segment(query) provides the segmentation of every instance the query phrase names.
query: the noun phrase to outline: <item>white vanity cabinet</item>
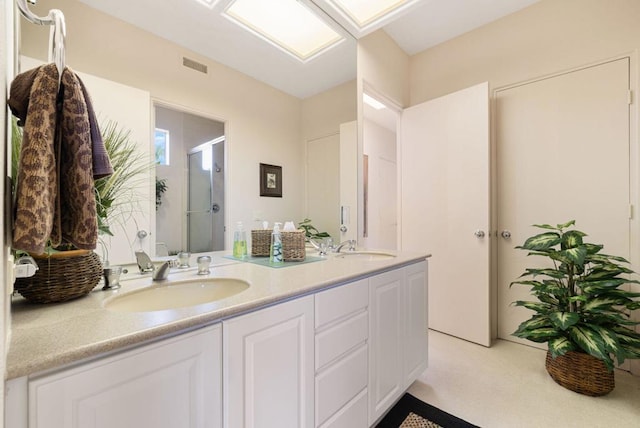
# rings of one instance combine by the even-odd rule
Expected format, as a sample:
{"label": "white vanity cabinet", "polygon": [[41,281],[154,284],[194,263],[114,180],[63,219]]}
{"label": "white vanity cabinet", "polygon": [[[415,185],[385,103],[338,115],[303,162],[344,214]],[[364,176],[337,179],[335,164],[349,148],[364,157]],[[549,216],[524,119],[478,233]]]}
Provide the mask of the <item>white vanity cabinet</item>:
{"label": "white vanity cabinet", "polygon": [[368,359],[368,309],[369,281],[365,279],[320,292],[315,295],[315,366],[316,370],[315,385],[315,426],[323,428],[354,427],[366,427],[368,415],[367,407]]}
{"label": "white vanity cabinet", "polygon": [[306,296],[223,321],[223,356],[224,426],[228,428],[242,427],[247,428],[261,427],[298,428],[313,426],[314,346],[313,296]]}
{"label": "white vanity cabinet", "polygon": [[426,313],[427,297],[427,265],[425,261],[370,277],[369,325],[369,425],[375,423],[393,404],[427,366],[427,322]]}
{"label": "white vanity cabinet", "polygon": [[97,428],[117,427],[122,428],[158,427],[171,428],[179,427],[206,428],[221,427],[222,416],[221,381],[221,326],[218,324],[156,343],[128,351],[70,369],[28,380],[28,428],[64,428],[68,427]]}
{"label": "white vanity cabinet", "polygon": [[12,379],[7,382],[6,423],[13,428],[137,428],[141,427],[168,428],[231,428],[242,427],[315,428],[365,427],[374,425],[427,366],[427,261],[420,261],[348,282],[225,319],[220,323],[52,372]]}

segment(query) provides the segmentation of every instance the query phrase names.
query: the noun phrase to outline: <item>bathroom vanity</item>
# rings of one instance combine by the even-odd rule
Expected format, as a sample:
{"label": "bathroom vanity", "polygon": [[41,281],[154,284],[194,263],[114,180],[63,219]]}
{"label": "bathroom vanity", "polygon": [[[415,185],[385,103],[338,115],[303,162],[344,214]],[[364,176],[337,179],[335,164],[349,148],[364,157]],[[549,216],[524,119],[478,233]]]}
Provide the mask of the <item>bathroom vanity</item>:
{"label": "bathroom vanity", "polygon": [[[214,266],[210,278],[244,280],[250,285],[236,294],[203,304],[152,311],[114,305],[115,300],[155,285],[148,276],[123,281],[121,290],[97,291],[76,301],[52,306],[35,306],[18,299],[13,304],[13,327],[7,365],[6,425],[14,428],[107,427],[367,427],[378,421],[427,366],[427,255],[401,253],[389,258],[366,255],[329,256],[320,261],[275,268],[228,260],[225,253],[213,253]],[[173,271],[160,287],[179,287],[195,280],[195,270]]]}

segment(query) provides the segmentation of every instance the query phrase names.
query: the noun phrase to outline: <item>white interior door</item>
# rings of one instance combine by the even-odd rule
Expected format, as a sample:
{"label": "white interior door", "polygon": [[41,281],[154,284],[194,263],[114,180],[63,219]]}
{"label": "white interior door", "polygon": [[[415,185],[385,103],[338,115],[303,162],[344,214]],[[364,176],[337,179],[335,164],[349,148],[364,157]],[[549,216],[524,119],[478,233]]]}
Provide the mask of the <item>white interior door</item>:
{"label": "white interior door", "polygon": [[401,144],[401,244],[403,250],[424,251],[433,254],[430,260],[428,300],[429,327],[489,347],[491,340],[490,322],[489,252],[489,161],[490,157],[488,83],[483,83],[407,109],[402,114]]}
{"label": "white interior door", "polygon": [[511,335],[520,323],[533,315],[528,309],[509,305],[516,300],[531,300],[528,287],[508,285],[529,267],[536,267],[537,257],[526,257],[526,252],[513,249],[538,231],[530,225],[544,223],[557,224],[576,219],[578,229],[588,233],[590,242],[605,244],[605,253],[629,257],[630,241],[630,196],[629,59],[626,58],[502,90],[496,91],[497,197],[498,231],[510,231],[511,239],[498,238],[498,334],[500,338],[523,342]]}

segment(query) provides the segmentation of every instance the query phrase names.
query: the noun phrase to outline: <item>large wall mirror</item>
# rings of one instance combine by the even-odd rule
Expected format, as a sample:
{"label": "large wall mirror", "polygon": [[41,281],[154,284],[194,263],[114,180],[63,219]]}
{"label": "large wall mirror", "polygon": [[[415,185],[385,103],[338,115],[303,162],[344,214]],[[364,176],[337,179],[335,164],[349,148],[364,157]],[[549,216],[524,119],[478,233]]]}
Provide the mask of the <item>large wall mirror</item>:
{"label": "large wall mirror", "polygon": [[[207,227],[217,230],[213,249],[229,248],[233,226],[240,220],[250,229],[263,222],[312,220],[319,229],[328,231],[338,239],[345,209],[341,210],[341,169],[356,171],[355,158],[348,169],[340,159],[345,141],[350,140],[355,150],[355,129],[341,132],[341,126],[356,121],[356,41],[337,25],[343,39],[336,48],[307,61],[298,61],[246,31],[217,16],[229,1],[220,1],[212,8],[199,1],[133,2],[126,0],[40,0],[30,8],[38,15],[46,15],[49,9],[60,9],[66,17],[66,63],[77,72],[132,89],[145,112],[139,120],[142,135],[135,134],[143,152],[155,160],[157,130],[169,130],[162,118],[216,128],[220,131],[191,137],[180,150],[172,150],[169,156],[174,165],[156,166],[149,176],[139,203],[140,214],[128,221],[126,231],[109,240],[111,264],[133,262],[135,250],[142,249],[152,255],[158,250],[160,254],[189,249],[188,211],[206,211],[209,205],[220,213]],[[47,59],[49,28],[21,21],[19,55],[43,61]],[[208,174],[222,177],[213,186],[222,186],[218,195],[211,196],[212,188],[202,190],[204,206],[189,206],[189,164],[200,164],[200,176],[190,177],[193,183]],[[259,163],[282,166],[283,194],[281,198],[261,197],[259,191]],[[126,96],[112,96],[110,109],[126,111],[132,104]],[[156,177],[164,179],[167,187],[157,211],[154,191]],[[205,226],[191,226],[192,235],[204,235]],[[183,129],[171,132],[170,141],[176,143],[178,134],[193,132]],[[110,118],[111,112],[101,110],[102,102],[95,99],[96,111]],[[354,233],[357,206],[353,205],[351,214]],[[179,212],[166,212],[179,206]],[[324,191],[333,195],[325,198]]]}

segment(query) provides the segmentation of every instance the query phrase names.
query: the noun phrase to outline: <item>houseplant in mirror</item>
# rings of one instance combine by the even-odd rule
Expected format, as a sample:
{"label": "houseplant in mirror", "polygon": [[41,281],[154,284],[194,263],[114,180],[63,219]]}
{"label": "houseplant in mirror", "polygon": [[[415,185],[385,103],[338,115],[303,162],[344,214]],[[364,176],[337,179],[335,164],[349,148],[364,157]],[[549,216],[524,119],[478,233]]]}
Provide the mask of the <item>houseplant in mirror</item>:
{"label": "houseplant in mirror", "polygon": [[[115,122],[109,121],[100,127],[102,138],[113,168],[113,174],[95,179],[94,186],[99,242],[103,250],[104,265],[108,266],[108,252],[102,238],[106,236],[113,236],[112,226],[117,223],[123,224],[135,210],[137,205],[135,190],[135,182],[143,173],[148,171],[152,165],[136,148],[136,143],[131,140],[129,131],[119,128]],[[103,263],[95,251],[78,249],[69,243],[54,247],[48,244],[43,254],[30,254],[35,258],[39,268],[34,276],[26,278],[18,278],[15,285],[18,292],[30,301],[40,303],[62,302],[86,295],[96,286],[103,274]],[[17,177],[18,159],[22,137],[21,129],[17,126],[14,119],[12,130],[12,176]]]}
{"label": "houseplant in mirror", "polygon": [[585,241],[586,234],[574,228],[575,220],[553,226],[546,224],[533,226],[544,231],[527,239],[523,245],[515,248],[528,251],[528,255],[543,257],[545,261],[542,267],[528,268],[512,285],[529,286],[536,301],[515,301],[514,305],[524,307],[536,312],[530,319],[521,323],[514,335],[521,338],[548,345],[546,364],[547,371],[556,382],[573,391],[592,396],[605,395],[615,387],[613,370],[615,362],[621,363],[628,358],[640,358],[640,335],[632,329],[639,323],[630,319],[629,311],[640,308],[640,302],[636,301],[640,294],[622,289],[623,285],[640,282],[628,277],[635,273],[625,265],[629,264],[624,258],[603,253],[603,245],[589,243]]}

